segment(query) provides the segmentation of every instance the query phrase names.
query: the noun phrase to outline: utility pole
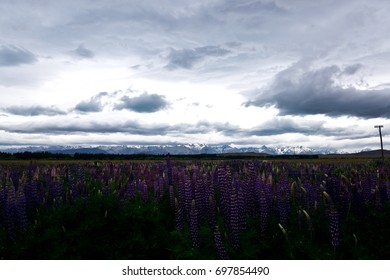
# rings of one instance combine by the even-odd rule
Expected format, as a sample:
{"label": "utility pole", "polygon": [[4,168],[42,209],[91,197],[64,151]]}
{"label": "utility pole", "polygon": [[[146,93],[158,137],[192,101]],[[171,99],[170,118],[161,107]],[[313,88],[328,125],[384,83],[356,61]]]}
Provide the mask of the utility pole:
{"label": "utility pole", "polygon": [[381,149],[382,161],[384,164],[384,158],[383,143],[382,138],[381,127],[382,129],[383,125],[375,125],[374,127],[379,129],[380,140],[381,144]]}

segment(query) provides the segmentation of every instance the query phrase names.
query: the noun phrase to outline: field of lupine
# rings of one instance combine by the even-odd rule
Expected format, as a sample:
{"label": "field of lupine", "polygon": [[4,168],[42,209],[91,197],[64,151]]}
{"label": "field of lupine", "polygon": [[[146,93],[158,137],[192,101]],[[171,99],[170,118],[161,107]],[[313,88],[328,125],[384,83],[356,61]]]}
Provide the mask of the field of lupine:
{"label": "field of lupine", "polygon": [[365,164],[348,162],[330,163],[323,161],[316,162],[243,160],[190,160],[171,160],[168,156],[164,161],[78,162],[10,162],[0,163],[0,259],[390,259],[390,165]]}

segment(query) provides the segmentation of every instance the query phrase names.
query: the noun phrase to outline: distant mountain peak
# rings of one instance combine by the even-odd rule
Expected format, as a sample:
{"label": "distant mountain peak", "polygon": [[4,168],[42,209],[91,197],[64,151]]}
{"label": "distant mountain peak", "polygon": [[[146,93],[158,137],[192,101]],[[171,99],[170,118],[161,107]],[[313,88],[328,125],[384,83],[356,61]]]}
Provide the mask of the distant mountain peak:
{"label": "distant mountain peak", "polygon": [[0,149],[0,151],[11,153],[24,152],[41,152],[64,153],[70,154],[79,153],[85,153],[98,154],[98,153],[113,154],[180,154],[184,155],[205,154],[240,153],[260,153],[272,155],[289,155],[320,154],[340,153],[336,149],[320,148],[317,149],[300,146],[287,146],[271,147],[264,145],[246,147],[242,147],[232,144],[201,144],[187,143],[185,144],[150,145],[115,145],[85,146],[81,145],[67,146],[38,146],[16,147]]}

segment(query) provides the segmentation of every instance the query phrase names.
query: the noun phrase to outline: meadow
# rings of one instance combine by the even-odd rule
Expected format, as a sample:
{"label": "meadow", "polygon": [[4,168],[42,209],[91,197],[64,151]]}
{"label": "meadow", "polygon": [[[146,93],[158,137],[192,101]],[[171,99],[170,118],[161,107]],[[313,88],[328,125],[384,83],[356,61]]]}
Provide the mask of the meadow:
{"label": "meadow", "polygon": [[358,160],[286,160],[234,159],[205,160],[201,159],[179,160],[166,157],[159,160],[90,161],[86,160],[68,161],[25,161],[13,160],[0,162],[0,259],[215,259],[390,259],[390,165],[366,159]]}

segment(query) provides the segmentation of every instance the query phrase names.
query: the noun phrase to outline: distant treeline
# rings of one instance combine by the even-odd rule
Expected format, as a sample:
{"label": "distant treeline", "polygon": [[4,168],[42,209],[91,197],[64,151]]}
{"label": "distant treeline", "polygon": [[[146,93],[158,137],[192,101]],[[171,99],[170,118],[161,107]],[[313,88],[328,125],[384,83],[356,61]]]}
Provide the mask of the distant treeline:
{"label": "distant treeline", "polygon": [[[32,159],[37,160],[41,159],[52,160],[157,160],[164,159],[168,154],[155,155],[149,154],[105,154],[77,153],[73,154],[65,153],[36,152],[29,152],[25,151],[27,152],[9,153],[0,152],[0,159],[5,160],[30,160]],[[217,155],[207,154],[202,154],[200,155],[171,155],[171,158],[207,159],[210,158],[210,159],[217,158]]]}
{"label": "distant treeline", "polygon": [[[52,160],[160,160],[166,158],[167,154],[156,155],[148,154],[100,154],[82,153],[68,154],[44,152],[29,152],[10,153],[0,152],[0,159],[5,160],[29,160],[33,159],[37,160],[41,159]],[[317,155],[270,155],[242,154],[239,153],[235,154],[205,154],[183,155],[168,155],[173,159],[191,160],[198,159],[206,160],[229,159],[316,159],[320,157]]]}

